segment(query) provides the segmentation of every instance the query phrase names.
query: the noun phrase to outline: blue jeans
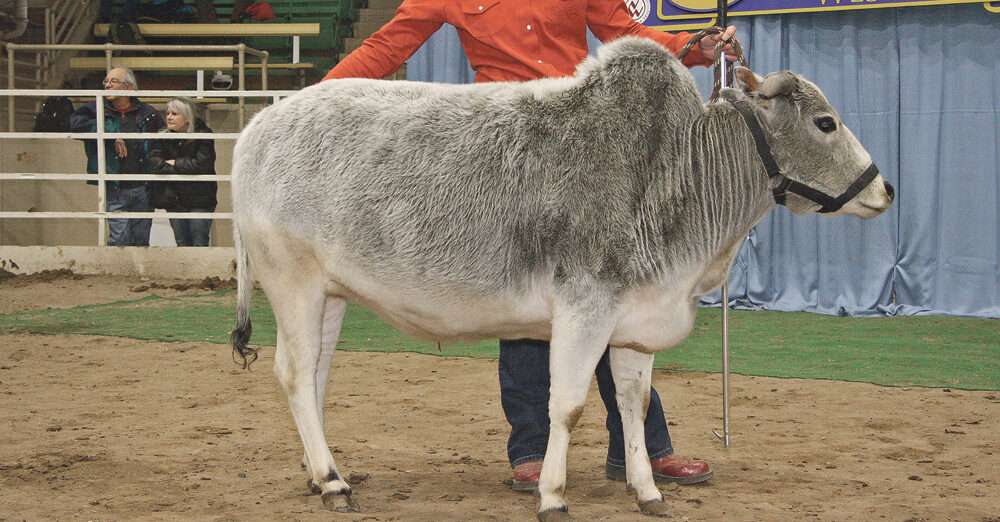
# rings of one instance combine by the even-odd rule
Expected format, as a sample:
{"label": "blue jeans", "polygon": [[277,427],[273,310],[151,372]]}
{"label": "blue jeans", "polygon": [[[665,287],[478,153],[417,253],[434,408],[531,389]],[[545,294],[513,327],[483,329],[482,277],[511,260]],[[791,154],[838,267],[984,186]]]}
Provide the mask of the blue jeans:
{"label": "blue jeans", "polygon": [[[500,340],[499,371],[502,407],[512,429],[508,442],[508,457],[512,466],[544,457],[548,439],[550,422],[548,414],[549,386],[550,382],[549,365],[549,342],[523,339],[521,340]],[[609,355],[606,350],[595,371],[600,393],[607,410],[606,426],[609,434],[607,463],[624,467],[625,457],[623,428],[615,397],[615,388],[609,362]],[[651,459],[674,453],[658,393],[652,387],[645,423],[645,435],[648,453]]]}
{"label": "blue jeans", "polygon": [[[108,246],[148,246],[152,219],[108,219],[109,233]],[[150,205],[147,186],[143,185],[129,188],[118,188],[117,183],[108,184],[106,192],[107,197],[106,206],[108,212],[141,212],[154,210]]]}
{"label": "blue jeans", "polygon": [[[210,240],[210,232],[212,224],[212,219],[170,219],[170,224],[173,231],[177,246],[209,246]],[[175,210],[179,212],[214,212],[214,206],[213,208],[201,209],[196,208],[183,210]]]}

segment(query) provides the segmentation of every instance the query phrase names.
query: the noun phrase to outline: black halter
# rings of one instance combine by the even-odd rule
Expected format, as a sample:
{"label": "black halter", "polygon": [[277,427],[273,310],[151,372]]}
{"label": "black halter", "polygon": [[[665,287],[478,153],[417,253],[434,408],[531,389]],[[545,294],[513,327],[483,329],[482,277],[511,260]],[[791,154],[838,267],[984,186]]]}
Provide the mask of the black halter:
{"label": "black halter", "polygon": [[723,98],[738,110],[752,133],[756,146],[758,154],[770,178],[777,178],[780,182],[771,190],[776,204],[785,205],[787,193],[793,193],[821,205],[820,213],[828,213],[837,211],[872,182],[879,172],[874,163],[870,164],[860,177],[851,184],[844,193],[836,197],[831,196],[797,181],[792,180],[782,174],[772,154],[759,121],[748,103],[742,100]]}

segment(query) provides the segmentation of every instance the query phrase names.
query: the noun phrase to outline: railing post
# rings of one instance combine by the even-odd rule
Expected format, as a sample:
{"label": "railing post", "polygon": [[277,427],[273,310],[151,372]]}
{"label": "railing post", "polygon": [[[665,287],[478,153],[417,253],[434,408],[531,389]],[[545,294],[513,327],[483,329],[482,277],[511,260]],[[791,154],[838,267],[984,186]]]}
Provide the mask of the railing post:
{"label": "railing post", "polygon": [[107,42],[105,45],[106,73],[112,69],[112,62],[113,44]]}
{"label": "railing post", "polygon": [[[239,89],[241,92],[245,90],[245,63],[246,45],[241,42],[238,46],[238,81]],[[242,132],[245,122],[245,98],[240,95],[239,102],[239,128]]]}
{"label": "railing post", "polygon": [[[106,154],[104,142],[105,122],[104,99],[102,94],[95,95],[96,101],[96,126],[97,138],[96,143],[97,147],[98,201],[98,212],[106,212]],[[98,220],[98,246],[106,246],[107,242],[106,235],[106,217],[100,217]]]}
{"label": "railing post", "polygon": [[[15,50],[12,44],[8,43],[7,46],[8,70],[8,88],[12,90],[15,89],[15,61]],[[8,132],[15,132],[15,97],[11,94],[8,98]]]}
{"label": "railing post", "polygon": [[262,90],[268,90],[268,66],[269,52],[265,50],[263,55],[261,59],[262,67]]}

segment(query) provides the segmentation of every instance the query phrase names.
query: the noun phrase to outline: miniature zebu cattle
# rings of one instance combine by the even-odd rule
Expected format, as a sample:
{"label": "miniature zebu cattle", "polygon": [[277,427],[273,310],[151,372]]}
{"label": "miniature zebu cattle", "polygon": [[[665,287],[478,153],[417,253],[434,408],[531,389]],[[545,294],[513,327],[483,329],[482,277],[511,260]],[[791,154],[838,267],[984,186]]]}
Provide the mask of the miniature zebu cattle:
{"label": "miniature zebu cattle", "polygon": [[627,448],[627,477],[644,514],[665,514],[666,507],[652,477],[642,432],[654,352],[679,344],[692,329],[697,297],[720,286],[746,232],[780,200],[796,214],[819,210],[821,205],[798,195],[771,192],[790,183],[826,194],[850,193],[829,210],[872,218],[890,207],[893,189],[874,171],[868,154],[813,84],[787,71],[762,79],[741,68],[739,90],[725,90],[726,103],[703,104],[689,72],[678,60],[652,41],[626,37],[603,47],[597,57],[583,62],[574,77],[527,82],[460,86],[362,80],[329,81],[305,89],[256,115],[237,142],[232,186],[239,286],[234,351],[248,363],[256,354],[249,346],[249,298],[255,276],[270,300],[279,327],[274,370],[286,393],[304,448],[310,483],[328,507],[342,511],[357,510],[350,488],[335,465],[323,431],[324,390],[347,301],[359,302],[405,333],[436,341],[485,338],[551,339],[550,437],[539,485],[542,520],[567,518],[564,491],[569,435],[582,410],[595,367],[608,344]]}

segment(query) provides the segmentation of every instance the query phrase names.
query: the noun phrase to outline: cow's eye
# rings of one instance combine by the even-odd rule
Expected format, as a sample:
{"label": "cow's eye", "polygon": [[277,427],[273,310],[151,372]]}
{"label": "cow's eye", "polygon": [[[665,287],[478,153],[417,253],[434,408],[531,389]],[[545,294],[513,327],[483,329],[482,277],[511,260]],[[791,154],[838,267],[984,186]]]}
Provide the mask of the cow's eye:
{"label": "cow's eye", "polygon": [[836,130],[837,126],[836,122],[833,117],[828,116],[824,116],[815,119],[814,122],[817,127],[824,133],[830,133]]}

